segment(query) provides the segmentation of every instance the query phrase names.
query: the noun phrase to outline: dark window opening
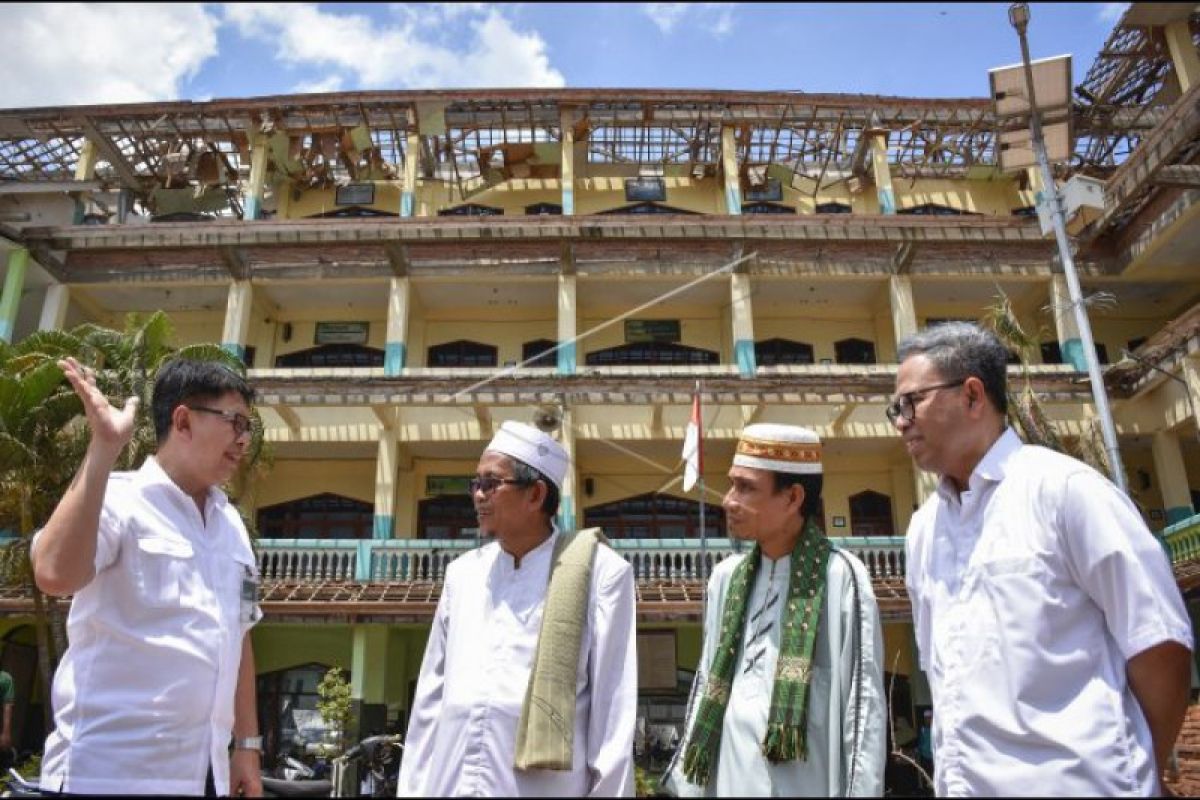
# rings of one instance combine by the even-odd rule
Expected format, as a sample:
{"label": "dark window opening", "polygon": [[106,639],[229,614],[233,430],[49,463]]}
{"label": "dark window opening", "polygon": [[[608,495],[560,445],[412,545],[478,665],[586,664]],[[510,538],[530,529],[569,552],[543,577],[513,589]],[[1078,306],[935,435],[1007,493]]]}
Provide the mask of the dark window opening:
{"label": "dark window opening", "polygon": [[664,178],[648,177],[625,179],[624,185],[625,200],[630,202],[661,201],[666,199],[666,187]]}
{"label": "dark window opening", "polygon": [[[649,538],[698,538],[700,533],[699,502],[661,494],[648,493],[618,501],[584,509],[585,527],[601,526],[609,539]],[[705,537],[721,538],[726,536],[724,511],[717,504],[705,503]]]}
{"label": "dark window opening", "polygon": [[666,365],[671,364],[694,365],[719,364],[719,356],[716,352],[674,343],[656,342],[639,342],[621,345],[587,354],[585,360],[586,366],[647,365]]}
{"label": "dark window opening", "polygon": [[242,348],[243,351],[241,359],[245,367],[252,368],[254,363],[256,352],[256,346],[246,346]]}
{"label": "dark window opening", "polygon": [[698,212],[676,208],[651,202],[643,202],[598,212],[599,215],[631,214],[663,214],[694,215]]}
{"label": "dark window opening", "polygon": [[[522,351],[522,363],[529,361],[525,366],[530,367],[557,367],[557,351],[553,350],[557,345],[555,341],[547,339],[538,339],[523,343]],[[529,362],[531,358],[535,359]]]}
{"label": "dark window opening", "polygon": [[822,214],[848,214],[852,213],[852,208],[850,205],[838,202],[829,202],[816,205],[815,209],[815,213]]}
{"label": "dark window opening", "polygon": [[373,534],[374,516],[373,504],[331,493],[325,493],[266,507],[260,510],[257,519],[260,538],[334,539],[371,539]]}
{"label": "dark window opening", "polygon": [[1011,213],[1013,217],[1028,218],[1037,218],[1038,214],[1035,206],[1026,206],[1014,209],[1013,209]]}
{"label": "dark window opening", "polygon": [[432,497],[418,502],[418,538],[429,539],[456,539],[473,538],[477,536],[478,520],[472,497],[468,494],[451,494]]}
{"label": "dark window opening", "polygon": [[353,344],[329,344],[302,350],[276,357],[275,366],[279,368],[335,367],[383,367],[385,355],[384,350]]}
{"label": "dark window opening", "polygon": [[760,366],[803,364],[814,364],[814,350],[811,344],[780,338],[773,338],[755,343],[755,354],[756,364]]}
{"label": "dark window opening", "polygon": [[321,663],[309,663],[282,670],[260,674],[257,679],[258,717],[262,725],[264,761],[272,763],[282,754],[289,753],[309,742],[321,742],[328,727],[323,721],[318,710],[319,697],[317,686],[330,668]]}
{"label": "dark window opening", "polygon": [[429,347],[428,352],[427,364],[431,367],[493,367],[497,365],[498,349],[494,346],[466,340],[455,341]]}
{"label": "dark window opening", "polygon": [[835,342],[835,359],[838,364],[877,364],[875,346],[871,341],[854,338],[850,338]]}
{"label": "dark window opening", "polygon": [[1143,336],[1134,338],[1127,341],[1126,347],[1130,352],[1135,351],[1143,345],[1149,338]]}
{"label": "dark window opening", "polygon": [[851,524],[851,535],[856,536],[881,536],[890,537],[894,535],[891,499],[886,495],[869,490],[850,496],[849,501]]}
{"label": "dark window opening", "polygon": [[1043,364],[1052,365],[1062,364],[1063,362],[1061,350],[1058,341],[1051,341],[1047,342],[1042,342],[1040,346],[1042,362]]}
{"label": "dark window opening", "polygon": [[399,217],[398,213],[385,211],[361,206],[349,206],[351,207],[341,208],[321,213],[310,215],[306,218],[368,218],[391,217]]}
{"label": "dark window opening", "polygon": [[900,215],[957,216],[982,216],[976,212],[971,212],[940,204],[932,203],[924,204],[904,209],[897,210],[896,213]]}
{"label": "dark window opening", "polygon": [[563,215],[563,209],[561,205],[552,203],[537,203],[525,207],[524,212],[527,215]]}
{"label": "dark window opening", "polygon": [[795,208],[793,207],[771,202],[756,202],[744,204],[741,209],[743,214],[796,214]]}
{"label": "dark window opening", "polygon": [[439,210],[438,216],[496,216],[503,215],[504,211],[500,208],[484,206],[479,204],[466,204],[448,209]]}

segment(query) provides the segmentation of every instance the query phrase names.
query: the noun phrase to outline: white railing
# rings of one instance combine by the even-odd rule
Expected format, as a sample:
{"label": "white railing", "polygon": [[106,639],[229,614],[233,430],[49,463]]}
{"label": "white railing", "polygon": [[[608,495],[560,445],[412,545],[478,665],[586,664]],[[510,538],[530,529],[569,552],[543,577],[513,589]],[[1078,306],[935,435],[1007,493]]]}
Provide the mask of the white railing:
{"label": "white railing", "polygon": [[[452,540],[397,539],[387,540],[336,540],[260,539],[256,544],[262,579],[270,581],[302,582],[353,581],[383,583],[428,582],[441,583],[450,561],[478,545],[474,539]],[[708,540],[703,550],[696,539],[639,539],[613,540],[612,546],[632,567],[638,582],[691,581],[700,579],[702,562],[706,564],[703,574],[711,574],[713,567],[732,554],[749,550],[749,544],[724,538]],[[902,537],[831,537],[832,543],[853,553],[865,564],[873,580],[903,579],[905,572],[904,541]]]}

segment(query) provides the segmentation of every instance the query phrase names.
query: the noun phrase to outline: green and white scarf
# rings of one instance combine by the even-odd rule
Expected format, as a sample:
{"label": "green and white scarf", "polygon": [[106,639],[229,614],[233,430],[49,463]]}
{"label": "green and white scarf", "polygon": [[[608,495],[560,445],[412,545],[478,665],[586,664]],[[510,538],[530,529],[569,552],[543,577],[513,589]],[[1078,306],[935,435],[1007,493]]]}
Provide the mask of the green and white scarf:
{"label": "green and white scarf", "polygon": [[[763,751],[768,760],[773,763],[806,758],[807,709],[812,660],[818,625],[825,598],[827,567],[831,546],[810,517],[807,521],[791,555],[788,597],[782,617],[781,641]],[[740,650],[749,595],[760,564],[760,549],[757,544],[734,570],[723,609],[719,640],[684,757],[684,775],[695,785],[706,786],[717,760],[725,715]]]}

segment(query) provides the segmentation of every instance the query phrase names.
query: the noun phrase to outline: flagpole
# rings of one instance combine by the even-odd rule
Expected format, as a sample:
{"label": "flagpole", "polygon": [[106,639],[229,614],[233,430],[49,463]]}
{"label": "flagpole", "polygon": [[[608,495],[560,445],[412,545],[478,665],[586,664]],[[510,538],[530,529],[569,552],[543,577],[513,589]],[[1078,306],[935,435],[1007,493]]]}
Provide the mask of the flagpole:
{"label": "flagpole", "polygon": [[[705,481],[703,475],[703,456],[702,452],[704,439],[702,420],[703,416],[701,413],[701,430],[698,442],[698,462],[699,466],[698,475],[699,499],[700,529],[700,578],[703,587],[707,585],[707,555],[705,499]],[[697,380],[696,385],[696,394],[699,399],[701,392],[701,381]]]}

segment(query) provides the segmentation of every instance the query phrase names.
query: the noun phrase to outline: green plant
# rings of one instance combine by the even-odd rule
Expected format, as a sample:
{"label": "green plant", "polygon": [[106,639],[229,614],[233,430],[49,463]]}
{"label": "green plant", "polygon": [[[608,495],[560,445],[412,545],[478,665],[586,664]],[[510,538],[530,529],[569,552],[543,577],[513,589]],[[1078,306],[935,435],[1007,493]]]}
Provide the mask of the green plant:
{"label": "green plant", "polygon": [[345,751],[345,736],[351,713],[351,687],[346,680],[340,667],[332,667],[324,675],[317,688],[319,698],[317,708],[322,720],[335,732],[336,746],[339,751]]}
{"label": "green plant", "polygon": [[640,797],[650,797],[655,796],[658,790],[658,779],[652,776],[643,768],[635,765],[635,796]]}
{"label": "green plant", "polygon": [[[32,753],[25,761],[14,767],[15,771],[25,779],[31,781],[36,782],[40,775],[41,769],[42,753]],[[11,778],[8,774],[4,774],[0,779],[0,790],[8,791]]]}

